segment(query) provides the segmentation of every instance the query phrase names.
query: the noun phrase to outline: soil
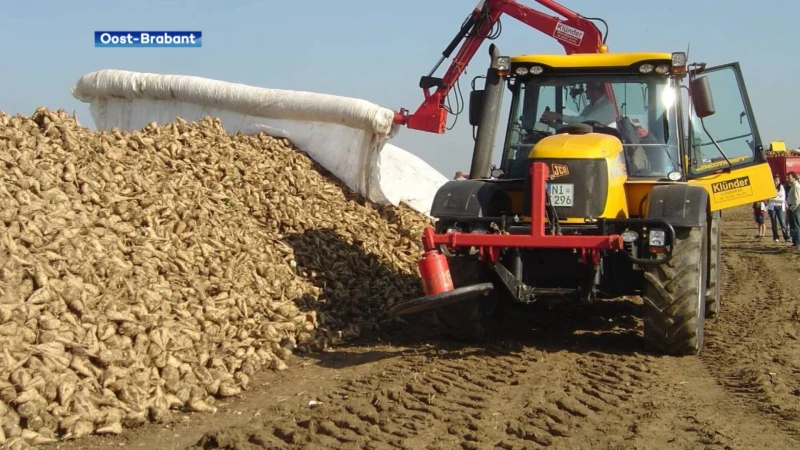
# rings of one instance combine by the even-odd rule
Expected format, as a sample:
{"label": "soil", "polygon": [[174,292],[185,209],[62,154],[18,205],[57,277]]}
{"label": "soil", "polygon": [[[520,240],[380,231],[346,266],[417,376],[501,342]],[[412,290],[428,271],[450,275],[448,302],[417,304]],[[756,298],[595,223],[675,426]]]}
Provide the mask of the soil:
{"label": "soil", "polygon": [[168,426],[147,425],[115,437],[93,437],[50,446],[65,449],[302,449],[523,449],[546,448],[591,449],[800,449],[800,320],[799,251],[768,237],[756,239],[749,205],[723,214],[723,281],[725,289],[719,318],[707,321],[706,346],[699,357],[667,357],[646,353],[641,342],[641,300],[627,297],[585,306],[562,304],[511,309],[500,333],[483,346],[461,346],[443,339],[425,317],[414,317],[404,326],[323,353],[293,357],[288,371],[262,374],[242,397],[220,404],[217,414],[183,414]]}

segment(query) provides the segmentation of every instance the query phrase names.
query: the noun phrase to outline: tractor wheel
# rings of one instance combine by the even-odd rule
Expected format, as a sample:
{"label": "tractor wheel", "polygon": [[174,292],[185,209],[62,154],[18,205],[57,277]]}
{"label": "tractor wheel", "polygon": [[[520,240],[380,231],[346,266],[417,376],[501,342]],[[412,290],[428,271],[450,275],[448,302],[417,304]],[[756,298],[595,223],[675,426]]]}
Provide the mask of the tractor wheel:
{"label": "tractor wheel", "polygon": [[718,211],[713,213],[712,212],[709,233],[709,258],[708,278],[706,296],[705,318],[715,318],[719,313],[721,304],[721,213]]}
{"label": "tractor wheel", "polygon": [[[487,339],[492,317],[497,307],[497,296],[494,290],[485,297],[474,298],[435,309],[434,314],[438,325],[447,336],[456,340],[466,342],[481,342]],[[485,264],[473,257],[457,257],[449,258],[449,265],[454,287],[459,288],[489,281],[487,274],[488,270]]]}
{"label": "tractor wheel", "polygon": [[697,354],[703,346],[708,244],[706,223],[702,227],[690,228],[675,228],[676,239],[673,245],[673,257],[668,263],[648,268],[644,274],[645,284],[643,292],[644,340],[648,347],[663,354],[676,355],[684,355]]}

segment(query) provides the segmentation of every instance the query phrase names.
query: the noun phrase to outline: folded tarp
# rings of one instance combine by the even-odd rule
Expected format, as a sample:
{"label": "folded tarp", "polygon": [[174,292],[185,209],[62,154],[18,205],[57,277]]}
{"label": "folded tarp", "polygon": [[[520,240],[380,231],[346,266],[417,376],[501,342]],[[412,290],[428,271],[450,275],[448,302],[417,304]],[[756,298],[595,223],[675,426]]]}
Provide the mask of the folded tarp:
{"label": "folded tarp", "polygon": [[192,76],[143,73],[115,70],[102,70],[87,74],[80,78],[72,90],[73,97],[90,105],[90,112],[97,128],[105,131],[115,127],[123,130],[140,129],[150,123],[166,124],[178,117],[191,121],[209,117],[219,118],[228,133],[255,134],[262,131],[274,136],[287,138],[349,187],[375,203],[397,205],[402,202],[427,215],[436,189],[447,181],[446,177],[416,156],[386,142],[399,131],[393,121],[394,111],[364,100],[318,93],[261,88]]}

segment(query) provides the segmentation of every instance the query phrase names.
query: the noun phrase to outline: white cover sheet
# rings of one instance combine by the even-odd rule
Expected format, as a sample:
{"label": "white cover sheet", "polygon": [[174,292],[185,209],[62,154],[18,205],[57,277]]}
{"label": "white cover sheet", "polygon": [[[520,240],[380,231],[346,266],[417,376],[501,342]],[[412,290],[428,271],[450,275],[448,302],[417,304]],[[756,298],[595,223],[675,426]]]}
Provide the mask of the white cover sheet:
{"label": "white cover sheet", "polygon": [[139,130],[151,122],[166,124],[178,117],[191,121],[209,117],[219,118],[228,133],[255,134],[262,131],[274,136],[287,138],[349,187],[375,203],[396,205],[403,203],[424,214],[428,214],[436,190],[447,181],[446,177],[416,156],[386,142],[400,130],[393,122],[394,111],[363,100],[318,93],[261,88],[192,76],[143,73],[115,70],[103,70],[83,75],[71,90],[75,98],[90,105],[90,111],[97,129],[108,130],[114,127],[124,130]]}

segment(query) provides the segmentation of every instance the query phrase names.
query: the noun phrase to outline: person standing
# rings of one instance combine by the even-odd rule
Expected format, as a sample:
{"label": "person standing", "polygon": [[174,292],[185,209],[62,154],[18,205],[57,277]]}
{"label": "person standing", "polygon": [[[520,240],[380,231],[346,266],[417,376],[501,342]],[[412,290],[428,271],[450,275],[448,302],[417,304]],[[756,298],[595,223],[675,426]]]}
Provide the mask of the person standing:
{"label": "person standing", "polygon": [[782,184],[779,176],[774,176],[774,182],[777,194],[776,197],[770,200],[769,201],[767,206],[771,224],[772,235],[775,242],[780,242],[778,231],[778,226],[780,226],[784,242],[789,242],[790,240],[789,232],[786,225],[786,192]]}
{"label": "person standing", "polygon": [[757,231],[756,238],[761,238],[765,236],[765,217],[767,213],[767,204],[762,201],[753,203],[754,218],[757,225]]}
{"label": "person standing", "polygon": [[795,172],[790,172],[787,176],[790,186],[786,201],[789,213],[791,232],[791,238],[792,246],[796,248],[800,247],[800,179]]}

